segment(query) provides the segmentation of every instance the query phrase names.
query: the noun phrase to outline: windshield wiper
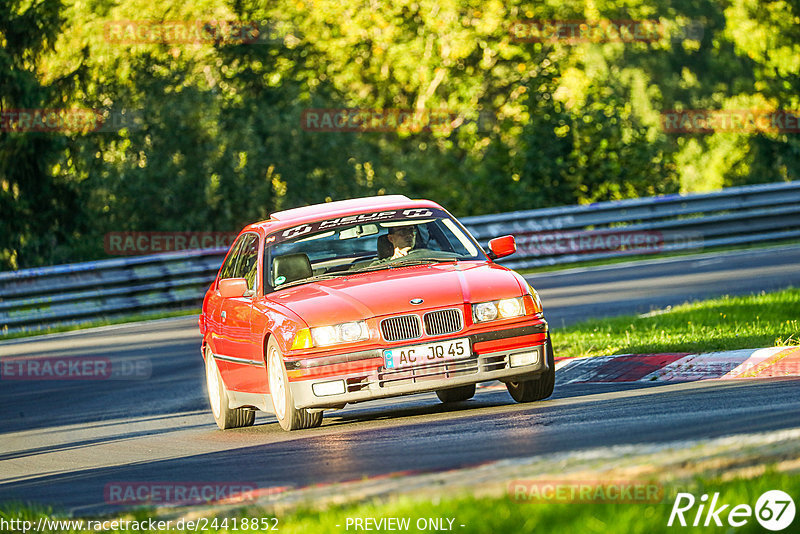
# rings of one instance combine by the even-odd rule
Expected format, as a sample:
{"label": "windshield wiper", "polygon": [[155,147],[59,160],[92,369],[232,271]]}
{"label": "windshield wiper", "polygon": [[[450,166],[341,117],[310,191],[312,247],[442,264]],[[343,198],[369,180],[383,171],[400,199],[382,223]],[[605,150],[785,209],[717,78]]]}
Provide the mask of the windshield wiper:
{"label": "windshield wiper", "polygon": [[310,277],[296,280],[282,284],[282,285],[275,287],[275,290],[279,290],[298,285],[319,281],[333,279],[350,274],[353,271],[343,271],[339,272],[325,273]]}
{"label": "windshield wiper", "polygon": [[408,266],[417,265],[440,262],[457,262],[459,259],[452,257],[440,258],[432,257],[428,257],[426,258],[420,258],[400,259],[388,263],[389,266]]}
{"label": "windshield wiper", "polygon": [[403,260],[401,259],[388,261],[378,264],[365,267],[357,270],[349,271],[351,273],[361,273],[393,268],[427,264],[441,262],[458,262],[457,258],[449,258],[414,258]]}

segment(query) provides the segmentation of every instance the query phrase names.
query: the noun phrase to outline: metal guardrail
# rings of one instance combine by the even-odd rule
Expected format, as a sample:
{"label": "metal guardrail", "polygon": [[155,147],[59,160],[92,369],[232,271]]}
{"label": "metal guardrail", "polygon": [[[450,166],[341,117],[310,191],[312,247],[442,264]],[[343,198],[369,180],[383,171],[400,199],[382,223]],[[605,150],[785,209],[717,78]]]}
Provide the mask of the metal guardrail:
{"label": "metal guardrail", "polygon": [[[631,255],[652,254],[800,238],[800,181],[774,184],[734,187],[713,193],[651,197],[585,205],[522,211],[466,218],[461,220],[482,244],[497,235],[514,234],[518,243],[518,252],[502,264],[514,269],[529,268]],[[627,235],[640,236],[644,242],[638,246],[634,242],[628,247],[613,247],[614,241],[608,237]]]}
{"label": "metal guardrail", "polygon": [[[800,238],[800,181],[792,182],[730,188],[715,193],[653,197],[461,218],[462,222],[483,246],[495,236],[515,234],[518,244],[518,253],[500,262],[516,269],[631,255],[650,254]],[[14,333],[88,321],[101,316],[110,318],[136,313],[198,308],[206,289],[215,276],[226,250],[219,248],[121,258],[0,273],[0,333]]]}
{"label": "metal guardrail", "polygon": [[63,265],[0,273],[0,334],[42,329],[54,326],[78,324],[100,317],[112,318],[143,312],[152,312],[196,308],[200,306],[205,291],[215,277],[227,249],[203,249]]}

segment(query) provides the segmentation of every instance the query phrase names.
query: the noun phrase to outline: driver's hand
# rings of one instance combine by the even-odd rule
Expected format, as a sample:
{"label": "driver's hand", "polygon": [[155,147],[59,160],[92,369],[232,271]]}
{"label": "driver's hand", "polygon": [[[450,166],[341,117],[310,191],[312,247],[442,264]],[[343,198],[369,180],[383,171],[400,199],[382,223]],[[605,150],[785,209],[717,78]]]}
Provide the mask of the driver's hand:
{"label": "driver's hand", "polygon": [[390,259],[396,259],[405,256],[407,256],[410,251],[412,247],[406,247],[402,248],[395,248],[395,251],[393,255]]}

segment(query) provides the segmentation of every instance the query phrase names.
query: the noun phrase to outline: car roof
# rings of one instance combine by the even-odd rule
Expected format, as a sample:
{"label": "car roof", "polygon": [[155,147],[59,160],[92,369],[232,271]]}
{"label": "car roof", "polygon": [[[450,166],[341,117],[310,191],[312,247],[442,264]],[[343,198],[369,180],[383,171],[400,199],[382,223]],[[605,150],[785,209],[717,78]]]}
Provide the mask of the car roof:
{"label": "car roof", "polygon": [[285,221],[303,218],[310,216],[325,215],[340,211],[361,210],[362,208],[375,209],[381,209],[381,207],[399,203],[406,203],[411,200],[403,195],[388,195],[384,196],[372,196],[324,203],[300,207],[277,212],[271,214],[269,218],[281,221]]}
{"label": "car roof", "polygon": [[379,196],[364,197],[305,206],[272,213],[269,219],[249,225],[242,231],[260,229],[267,233],[304,223],[326,218],[344,216],[362,213],[366,211],[378,211],[386,209],[395,209],[413,207],[426,207],[444,209],[434,201],[424,200],[413,200],[404,195],[381,195]]}

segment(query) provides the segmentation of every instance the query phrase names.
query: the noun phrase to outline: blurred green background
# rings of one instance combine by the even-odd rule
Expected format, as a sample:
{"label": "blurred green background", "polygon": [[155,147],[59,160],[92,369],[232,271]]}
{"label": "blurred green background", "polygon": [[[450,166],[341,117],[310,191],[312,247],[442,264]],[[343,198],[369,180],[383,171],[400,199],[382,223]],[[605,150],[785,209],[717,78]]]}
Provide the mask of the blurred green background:
{"label": "blurred green background", "polygon": [[[711,191],[727,186],[799,179],[800,145],[797,134],[772,131],[756,133],[666,133],[661,126],[661,111],[675,109],[800,110],[800,0],[694,0],[498,1],[196,0],[157,2],[146,0],[5,0],[0,15],[0,110],[95,108],[121,120],[99,131],[34,132],[0,128],[0,271],[104,257],[103,234],[124,231],[233,231],[278,209],[357,196],[397,193],[433,199],[461,216],[681,192]],[[308,108],[447,109],[465,119],[460,127],[419,131],[315,132],[301,128],[301,114]],[[515,20],[657,20],[659,38],[642,41],[524,42],[512,35]],[[112,38],[109,31],[124,21],[254,21],[261,30],[256,41],[153,42]]]}

